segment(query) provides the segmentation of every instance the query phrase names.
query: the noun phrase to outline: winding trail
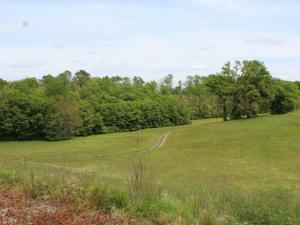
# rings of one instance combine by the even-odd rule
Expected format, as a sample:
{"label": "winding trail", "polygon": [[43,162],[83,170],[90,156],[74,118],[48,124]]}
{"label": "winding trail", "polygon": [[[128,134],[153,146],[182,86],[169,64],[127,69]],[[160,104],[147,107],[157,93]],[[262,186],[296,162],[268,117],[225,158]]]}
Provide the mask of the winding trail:
{"label": "winding trail", "polygon": [[165,133],[161,135],[160,135],[156,143],[151,147],[145,150],[148,152],[154,151],[158,149],[163,146],[167,139],[169,135],[172,131],[170,131]]}
{"label": "winding trail", "polygon": [[[133,155],[144,152],[152,152],[157,150],[162,147],[165,143],[168,137],[173,131],[174,130],[172,130],[165,133],[161,134],[158,138],[156,142],[153,146],[146,148],[128,152],[118,153],[117,156],[128,156]],[[0,159],[0,161],[4,160],[15,161],[20,162],[25,164],[29,163],[30,164],[34,163],[35,164],[42,164],[57,168],[66,168],[65,166],[57,165],[57,161],[62,163],[64,161],[58,161],[59,158],[56,159],[51,161],[52,160],[36,160],[25,158],[24,159],[18,158],[10,158],[8,159]],[[83,158],[67,158],[68,162],[82,162],[91,160],[91,158],[81,159]],[[93,159],[99,159],[108,158],[116,156],[117,155],[106,154],[105,155],[95,156],[93,156]]]}

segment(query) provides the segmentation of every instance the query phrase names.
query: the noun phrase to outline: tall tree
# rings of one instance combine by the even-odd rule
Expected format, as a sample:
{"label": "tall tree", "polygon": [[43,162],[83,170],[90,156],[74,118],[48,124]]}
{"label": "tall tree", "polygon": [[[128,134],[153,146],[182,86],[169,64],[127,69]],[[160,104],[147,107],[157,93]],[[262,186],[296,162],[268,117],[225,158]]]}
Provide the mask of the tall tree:
{"label": "tall tree", "polygon": [[73,78],[74,83],[79,87],[81,88],[85,86],[89,80],[90,80],[91,76],[89,73],[84,70],[78,70],[80,71],[76,72],[74,77]]}
{"label": "tall tree", "polygon": [[269,111],[270,105],[273,98],[272,77],[269,72],[264,63],[256,60],[251,60],[253,61],[243,61],[243,65],[241,70],[242,74],[241,79],[243,84],[253,85],[254,88],[258,90],[259,94],[257,98],[257,102],[259,105],[259,111],[261,112],[265,112]]}
{"label": "tall tree", "polygon": [[210,91],[218,97],[219,104],[222,108],[222,116],[224,121],[228,121],[230,118],[232,109],[234,92],[236,88],[236,74],[234,70],[231,66],[230,61],[223,66],[222,71],[221,73],[213,75],[211,75],[204,79],[204,82],[206,86],[210,89]]}
{"label": "tall tree", "polygon": [[8,83],[8,82],[0,78],[0,89],[7,85]]}
{"label": "tall tree", "polygon": [[160,85],[160,92],[165,95],[171,94],[173,90],[172,87],[173,89],[173,76],[172,74],[168,74],[168,75],[164,77]]}
{"label": "tall tree", "polygon": [[71,90],[71,85],[70,78],[68,74],[63,73],[56,77],[55,77],[51,75],[44,76],[42,82],[45,90],[45,94],[50,97],[59,98],[59,96],[66,96]]}
{"label": "tall tree", "polygon": [[297,108],[298,103],[299,105],[300,96],[300,92],[297,85],[295,83],[278,79],[275,79],[273,83],[275,91],[275,96],[272,102],[271,103],[271,113],[274,114],[281,114],[286,113],[292,111]]}
{"label": "tall tree", "polygon": [[82,120],[81,120],[79,107],[74,103],[68,99],[64,97],[60,97],[57,102],[52,102],[51,110],[49,110],[46,116],[45,129],[44,127],[45,138],[48,140],[59,140],[68,139],[75,135],[78,135],[82,126]]}

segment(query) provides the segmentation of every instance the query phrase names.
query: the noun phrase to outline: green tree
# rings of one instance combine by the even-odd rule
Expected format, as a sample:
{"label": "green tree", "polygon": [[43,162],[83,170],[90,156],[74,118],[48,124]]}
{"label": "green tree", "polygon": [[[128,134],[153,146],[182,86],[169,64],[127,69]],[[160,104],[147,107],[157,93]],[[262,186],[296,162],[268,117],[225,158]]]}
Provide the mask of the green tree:
{"label": "green tree", "polygon": [[78,135],[82,126],[82,121],[80,115],[80,111],[78,106],[70,100],[60,96],[59,101],[55,102],[53,100],[51,109],[48,112],[46,116],[45,129],[44,127],[45,138],[52,141],[55,140],[59,140],[68,139],[75,135]]}
{"label": "green tree", "polygon": [[193,119],[197,119],[213,117],[218,117],[219,112],[217,112],[218,106],[218,102],[216,97],[214,94],[210,93],[207,87],[204,83],[205,78],[198,76],[189,76],[184,84],[184,88],[182,91],[182,96],[181,94],[182,101],[186,102],[191,110],[191,118]]}
{"label": "green tree", "polygon": [[27,78],[19,81],[15,81],[10,84],[11,87],[13,87],[23,93],[32,93],[36,91],[40,86],[40,85],[39,81],[35,78]]}
{"label": "green tree", "polygon": [[171,74],[167,74],[169,75],[165,76],[160,84],[160,93],[166,95],[171,94],[173,90],[173,75]]}
{"label": "green tree", "polygon": [[30,139],[43,138],[43,128],[45,120],[45,116],[49,109],[49,105],[45,97],[41,94],[37,92],[25,93],[27,92],[21,92],[14,88],[11,87],[6,89],[2,89],[0,92],[0,139],[16,139],[21,140]]}
{"label": "green tree", "polygon": [[63,73],[56,77],[54,77],[51,75],[44,76],[42,81],[44,89],[45,89],[45,94],[49,97],[59,98],[61,96],[66,96],[71,90],[71,86],[70,77],[69,73]]}
{"label": "green tree", "polygon": [[271,113],[274,114],[281,114],[289,112],[294,110],[299,102],[300,96],[300,92],[296,84],[292,82],[282,80],[278,79],[274,79],[275,95],[274,99],[271,103]]}
{"label": "green tree", "polygon": [[76,86],[80,87],[80,88],[84,87],[91,78],[91,75],[87,72],[84,70],[78,70],[80,71],[76,72],[74,77],[73,80]]}
{"label": "green tree", "polygon": [[219,105],[222,107],[222,116],[224,121],[228,121],[231,117],[231,115],[233,104],[233,98],[236,87],[236,75],[235,71],[231,68],[231,64],[228,62],[223,66],[222,71],[221,73],[209,76],[204,79],[205,84],[213,94],[215,94],[218,98]]}
{"label": "green tree", "polygon": [[8,82],[0,78],[0,89],[7,85],[8,83]]}
{"label": "green tree", "polygon": [[135,76],[133,78],[133,84],[138,85],[143,85],[146,83],[144,81],[141,77]]}
{"label": "green tree", "polygon": [[256,104],[260,105],[259,106],[259,112],[268,112],[270,107],[271,102],[274,96],[273,92],[272,83],[272,77],[263,62],[261,62],[256,60],[253,60],[249,61],[243,61],[241,71],[242,73],[241,78],[241,82],[245,85],[252,85],[253,89],[255,87],[259,93],[259,95],[257,95],[257,99]]}

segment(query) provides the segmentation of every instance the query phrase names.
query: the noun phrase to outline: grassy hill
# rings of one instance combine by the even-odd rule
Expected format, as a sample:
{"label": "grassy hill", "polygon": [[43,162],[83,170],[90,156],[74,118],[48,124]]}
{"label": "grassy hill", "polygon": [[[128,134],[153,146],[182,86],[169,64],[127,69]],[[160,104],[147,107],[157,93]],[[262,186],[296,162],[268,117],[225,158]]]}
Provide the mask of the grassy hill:
{"label": "grassy hill", "polygon": [[[143,130],[134,132],[101,135],[99,136],[81,137],[66,141],[54,142],[37,141],[15,142],[0,142],[0,169],[20,173],[30,168],[35,168],[37,173],[49,176],[63,170],[74,173],[90,175],[119,188],[125,187],[130,177],[132,165],[138,162],[142,162],[146,169],[145,176],[163,190],[170,193],[176,193],[182,195],[194,193],[200,190],[215,190],[221,192],[229,188],[238,188],[240,192],[254,192],[258,190],[269,190],[284,189],[299,194],[300,183],[300,111],[282,115],[275,116],[263,115],[255,119],[224,122],[214,119],[194,121],[191,125]],[[170,132],[163,142],[161,136]],[[152,149],[153,146],[158,146],[159,139],[161,143],[159,148]],[[273,222],[268,224],[282,224]]]}
{"label": "grassy hill", "polygon": [[[162,184],[179,189],[187,182],[193,187],[202,184],[214,184],[220,182],[232,183],[248,187],[260,185],[281,185],[292,188],[300,188],[300,111],[286,115],[276,116],[265,115],[255,119],[234,121],[223,123],[214,119],[194,121],[192,125],[167,128],[150,129],[133,132],[76,138],[72,140],[56,142],[33,141],[19,142],[0,142],[0,161],[2,165],[11,164],[23,167],[25,163],[37,166],[62,166],[82,171],[96,172],[101,176],[123,181],[133,161],[141,161],[153,171],[154,178]],[[158,149],[151,151],[146,151],[155,145],[160,136],[168,131],[171,131],[163,145]]]}

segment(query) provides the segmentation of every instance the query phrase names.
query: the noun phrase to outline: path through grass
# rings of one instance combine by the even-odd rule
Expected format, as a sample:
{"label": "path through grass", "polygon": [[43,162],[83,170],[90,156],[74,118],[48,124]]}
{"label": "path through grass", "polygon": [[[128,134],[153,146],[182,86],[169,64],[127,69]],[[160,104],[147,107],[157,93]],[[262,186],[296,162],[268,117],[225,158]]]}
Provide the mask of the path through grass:
{"label": "path through grass", "polygon": [[[130,165],[135,161],[141,161],[147,166],[156,182],[171,190],[188,191],[195,189],[202,185],[215,186],[227,184],[248,188],[253,187],[281,186],[297,190],[300,186],[300,111],[285,115],[277,116],[263,116],[255,119],[235,121],[223,123],[214,119],[195,121],[190,125],[185,126],[150,129],[133,132],[74,138],[73,140],[57,142],[34,141],[18,142],[0,142],[0,166],[5,167],[23,168],[27,165],[65,167],[79,171],[84,171],[96,173],[102,178],[119,184],[127,181]],[[159,151],[149,152],[143,150],[153,147],[161,135],[172,131],[159,149]]]}

